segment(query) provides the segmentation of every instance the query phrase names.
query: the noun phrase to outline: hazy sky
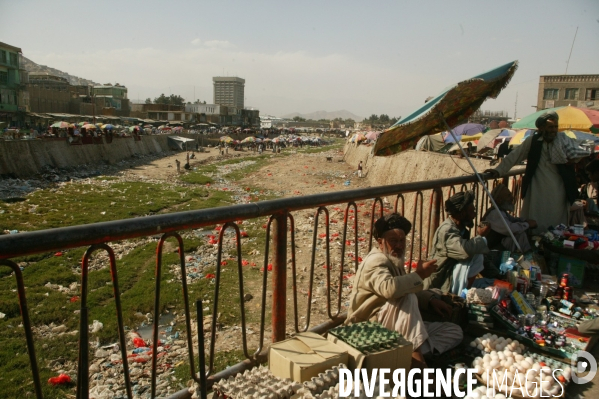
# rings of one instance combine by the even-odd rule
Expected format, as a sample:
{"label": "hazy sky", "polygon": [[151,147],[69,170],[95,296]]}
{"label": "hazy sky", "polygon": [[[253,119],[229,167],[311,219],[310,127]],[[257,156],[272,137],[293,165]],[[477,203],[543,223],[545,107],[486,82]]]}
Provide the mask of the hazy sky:
{"label": "hazy sky", "polygon": [[599,0],[487,1],[210,1],[145,0],[59,1],[0,0],[0,41],[22,48],[24,55],[35,62],[101,83],[118,83],[127,85],[130,99],[157,97],[161,93],[182,95],[187,101],[195,98],[213,102],[212,76],[238,76],[245,79],[245,105],[259,108],[262,114],[281,115],[294,112],[332,111],[346,109],[360,116],[384,113],[394,116],[406,115],[447,86],[513,60],[519,60],[520,66],[510,84],[497,99],[486,102],[483,109],[508,111],[513,117],[517,92],[517,116],[521,117],[534,111],[540,74],[564,74],[575,31],[579,27],[568,70],[568,74],[599,73]]}

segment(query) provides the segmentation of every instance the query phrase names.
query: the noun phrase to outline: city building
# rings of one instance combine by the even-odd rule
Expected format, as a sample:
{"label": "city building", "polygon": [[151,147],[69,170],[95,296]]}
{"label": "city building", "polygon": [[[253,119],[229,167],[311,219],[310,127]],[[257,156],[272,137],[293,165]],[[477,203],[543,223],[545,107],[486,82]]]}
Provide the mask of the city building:
{"label": "city building", "polygon": [[23,89],[21,78],[21,74],[25,71],[20,71],[20,58],[22,53],[21,49],[2,42],[0,42],[0,123],[4,122],[7,125],[16,125],[19,119],[19,114],[27,111],[27,106],[28,96],[22,93]]}
{"label": "city building", "polygon": [[587,108],[599,109],[599,74],[587,74],[583,75],[548,75],[540,76],[538,92],[537,110],[570,105],[578,107]]}
{"label": "city building", "polygon": [[131,111],[130,116],[143,119],[149,119],[158,121],[190,123],[195,123],[196,119],[194,113],[186,111],[185,106],[183,105],[157,104],[133,104],[131,107]]}
{"label": "city building", "polygon": [[234,107],[240,109],[244,109],[244,90],[245,80],[237,77],[213,77],[214,91],[214,104],[224,105],[230,107]]}
{"label": "city building", "polygon": [[497,111],[481,110],[479,109],[472,114],[468,119],[468,123],[473,123],[482,124],[492,129],[497,128],[502,121],[506,125],[508,124],[509,118],[507,111]]}
{"label": "city building", "polygon": [[127,95],[127,88],[117,83],[114,85],[110,84],[106,84],[99,86],[93,86],[92,91],[92,96],[96,99],[104,99],[101,103],[102,110],[102,114],[116,116],[130,116],[130,104]]}

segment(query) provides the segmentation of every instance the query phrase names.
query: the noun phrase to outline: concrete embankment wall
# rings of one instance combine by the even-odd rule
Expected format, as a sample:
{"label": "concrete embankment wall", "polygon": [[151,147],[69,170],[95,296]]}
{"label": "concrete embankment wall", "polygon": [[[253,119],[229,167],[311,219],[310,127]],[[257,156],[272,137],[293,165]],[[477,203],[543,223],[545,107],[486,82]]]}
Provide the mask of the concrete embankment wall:
{"label": "concrete embankment wall", "polygon": [[137,141],[132,138],[113,138],[112,143],[77,145],[71,145],[63,140],[28,140],[0,141],[0,175],[15,175],[22,178],[30,177],[40,172],[44,166],[48,165],[57,168],[63,168],[76,167],[80,165],[105,163],[113,164],[137,154],[155,154],[168,151],[167,135],[157,135],[155,136],[142,136],[141,141]]}
{"label": "concrete embankment wall", "polygon": [[[372,156],[372,146],[356,145],[350,143],[345,146],[344,153],[344,159],[348,164],[357,169],[358,163],[363,162],[365,178],[369,181],[371,186],[379,186],[424,181],[469,175],[473,175],[473,171],[466,160],[453,157],[443,154],[410,150],[391,156],[384,157]],[[416,241],[422,236],[422,257],[426,255],[427,240],[434,232],[429,225],[430,201],[431,189],[423,192],[423,227],[416,222],[414,226],[417,234]],[[415,193],[405,194],[405,207],[404,214],[408,219],[413,220]],[[473,163],[479,172],[489,168],[489,160],[472,159]],[[386,198],[390,206],[394,205],[396,196]],[[478,203],[478,212],[484,212],[486,204]],[[449,189],[443,189],[443,200],[447,199]],[[414,257],[418,259],[418,240],[414,248],[415,253]],[[401,213],[401,200],[398,209]],[[456,187],[456,191],[460,191],[460,187]],[[419,214],[420,205],[417,209]],[[418,217],[414,221],[415,222],[420,218]]]}

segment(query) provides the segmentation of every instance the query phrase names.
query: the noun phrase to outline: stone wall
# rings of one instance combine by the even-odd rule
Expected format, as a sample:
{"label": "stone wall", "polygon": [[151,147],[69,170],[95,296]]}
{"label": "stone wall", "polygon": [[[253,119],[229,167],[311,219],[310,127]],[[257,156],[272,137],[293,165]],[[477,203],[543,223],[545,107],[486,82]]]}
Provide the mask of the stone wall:
{"label": "stone wall", "polygon": [[0,141],[0,175],[15,175],[21,178],[30,177],[40,172],[44,166],[48,165],[58,168],[66,168],[86,164],[97,164],[104,163],[113,164],[137,154],[155,154],[168,151],[167,135],[156,135],[154,136],[142,136],[142,141],[135,141],[132,137],[126,138],[114,138],[110,144],[102,144],[70,145],[64,140],[28,140]]}

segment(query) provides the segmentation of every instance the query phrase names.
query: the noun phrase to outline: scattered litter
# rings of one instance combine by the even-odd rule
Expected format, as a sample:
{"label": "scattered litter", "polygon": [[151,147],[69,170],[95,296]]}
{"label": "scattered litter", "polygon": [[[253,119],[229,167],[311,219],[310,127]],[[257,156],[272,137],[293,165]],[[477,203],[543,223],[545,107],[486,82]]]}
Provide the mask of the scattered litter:
{"label": "scattered litter", "polygon": [[51,377],[48,381],[49,384],[54,386],[59,385],[67,384],[72,382],[70,377],[65,374],[61,374],[57,377]]}

